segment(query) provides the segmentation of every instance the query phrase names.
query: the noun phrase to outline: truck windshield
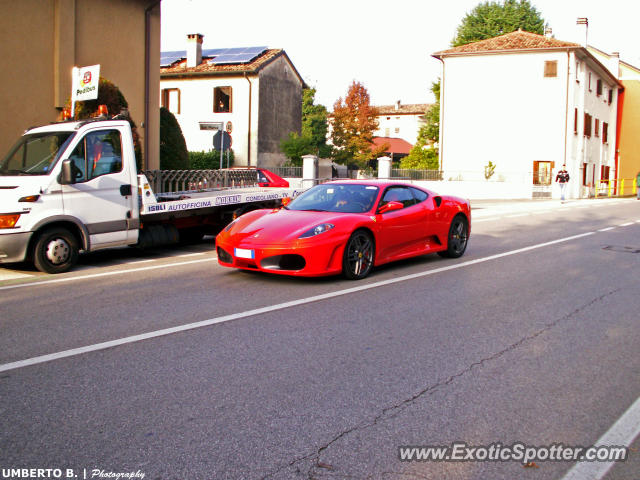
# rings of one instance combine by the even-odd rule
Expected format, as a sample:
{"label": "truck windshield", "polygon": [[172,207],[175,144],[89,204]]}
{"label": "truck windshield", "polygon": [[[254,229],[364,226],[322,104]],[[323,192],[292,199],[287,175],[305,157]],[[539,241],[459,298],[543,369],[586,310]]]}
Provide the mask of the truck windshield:
{"label": "truck windshield", "polygon": [[48,132],[26,135],[20,138],[0,164],[0,176],[21,175],[45,175],[49,173],[63,151],[74,134],[73,132]]}

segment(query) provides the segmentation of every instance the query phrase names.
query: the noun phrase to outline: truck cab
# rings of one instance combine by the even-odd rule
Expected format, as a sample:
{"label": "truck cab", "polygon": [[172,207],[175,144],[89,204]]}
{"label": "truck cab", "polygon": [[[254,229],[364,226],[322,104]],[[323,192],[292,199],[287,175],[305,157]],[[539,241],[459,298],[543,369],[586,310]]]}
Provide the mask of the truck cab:
{"label": "truck cab", "polygon": [[67,270],[75,263],[79,250],[95,250],[117,245],[135,244],[138,240],[139,214],[137,194],[137,175],[131,130],[127,121],[120,120],[83,121],[58,123],[28,130],[0,162],[0,263],[16,262],[31,259],[39,270],[54,273]]}

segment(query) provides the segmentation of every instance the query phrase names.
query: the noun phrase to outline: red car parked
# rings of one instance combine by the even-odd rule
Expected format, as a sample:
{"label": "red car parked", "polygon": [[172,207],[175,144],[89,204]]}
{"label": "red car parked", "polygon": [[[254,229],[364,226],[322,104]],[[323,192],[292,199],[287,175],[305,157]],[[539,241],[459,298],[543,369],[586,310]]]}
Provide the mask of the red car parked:
{"label": "red car parked", "polygon": [[366,277],[374,266],[405,258],[432,253],[455,258],[464,254],[470,233],[470,203],[466,200],[448,196],[440,196],[428,190],[411,185],[388,181],[335,181],[313,187],[296,198],[287,206],[278,210],[258,210],[246,213],[225,227],[215,239],[219,264],[228,267],[299,276],[323,276],[341,273],[349,279],[360,279]]}

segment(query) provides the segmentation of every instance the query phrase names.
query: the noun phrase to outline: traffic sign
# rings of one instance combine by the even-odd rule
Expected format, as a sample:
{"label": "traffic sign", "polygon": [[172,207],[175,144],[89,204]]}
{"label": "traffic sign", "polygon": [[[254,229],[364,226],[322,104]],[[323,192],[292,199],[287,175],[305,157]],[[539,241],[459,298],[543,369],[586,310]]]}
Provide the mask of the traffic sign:
{"label": "traffic sign", "polygon": [[227,151],[231,146],[231,136],[225,131],[217,131],[213,137],[213,146],[215,150],[222,151]]}

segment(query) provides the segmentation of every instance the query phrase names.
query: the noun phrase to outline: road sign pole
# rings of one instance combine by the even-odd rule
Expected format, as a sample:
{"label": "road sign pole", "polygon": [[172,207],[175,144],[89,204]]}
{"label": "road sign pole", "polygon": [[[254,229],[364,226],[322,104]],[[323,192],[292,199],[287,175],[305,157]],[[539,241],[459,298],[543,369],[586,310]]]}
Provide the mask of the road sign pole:
{"label": "road sign pole", "polygon": [[224,121],[220,130],[220,158],[219,169],[222,169],[223,165],[223,153],[224,133]]}

